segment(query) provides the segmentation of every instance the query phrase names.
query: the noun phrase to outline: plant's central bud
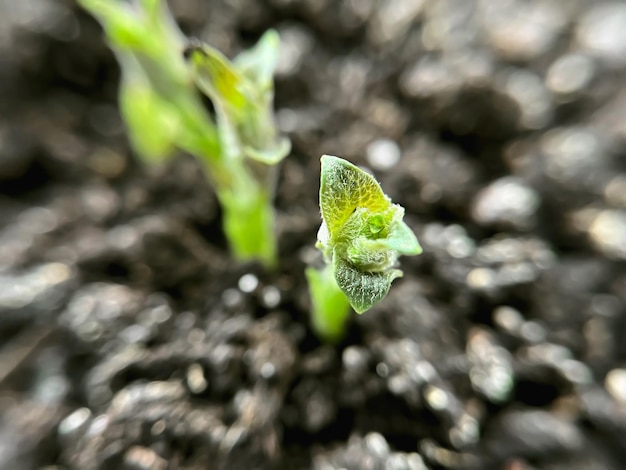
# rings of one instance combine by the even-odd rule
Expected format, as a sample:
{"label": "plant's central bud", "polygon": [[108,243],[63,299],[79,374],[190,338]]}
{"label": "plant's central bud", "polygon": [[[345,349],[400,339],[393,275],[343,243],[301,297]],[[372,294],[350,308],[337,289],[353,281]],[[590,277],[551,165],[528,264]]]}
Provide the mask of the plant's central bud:
{"label": "plant's central bud", "polygon": [[323,156],[322,161],[322,171],[320,195],[323,223],[318,236],[318,246],[324,253],[328,261],[333,263],[337,284],[346,295],[354,309],[359,313],[368,309],[386,295],[393,280],[403,274],[395,267],[398,256],[418,254],[422,251],[413,232],[403,221],[404,209],[400,206],[392,203],[372,176],[346,161],[337,157]]}

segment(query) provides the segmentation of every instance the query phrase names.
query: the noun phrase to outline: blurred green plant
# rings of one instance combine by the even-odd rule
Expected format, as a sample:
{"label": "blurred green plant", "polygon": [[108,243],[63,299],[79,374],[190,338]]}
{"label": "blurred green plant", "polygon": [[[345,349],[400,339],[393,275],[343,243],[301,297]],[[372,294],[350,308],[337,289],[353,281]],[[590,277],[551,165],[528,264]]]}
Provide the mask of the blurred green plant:
{"label": "blurred green plant", "polygon": [[392,202],[384,193],[374,177],[345,160],[334,156],[324,155],[321,159],[320,205],[322,218],[316,246],[323,254],[326,265],[322,270],[307,268],[306,273],[313,306],[312,318],[313,328],[321,338],[334,342],[343,336],[350,306],[360,315],[385,297],[393,280],[402,276],[402,271],[396,268],[398,257],[402,255],[419,255],[422,250],[415,235],[403,220],[404,208]]}
{"label": "blurred green plant", "polygon": [[[102,24],[110,46],[116,54],[122,73],[119,95],[120,106],[134,150],[147,162],[160,162],[178,149],[196,156],[203,165],[214,187],[223,210],[223,227],[233,255],[240,260],[258,259],[270,266],[275,265],[277,254],[274,227],[273,199],[277,165],[290,152],[290,141],[277,135],[272,107],[274,90],[272,77],[278,54],[279,40],[277,33],[271,30],[265,33],[254,47],[230,61],[216,49],[204,44],[189,42],[177,27],[163,0],[77,0]],[[198,89],[209,97],[215,109],[215,121],[203,105]]]}

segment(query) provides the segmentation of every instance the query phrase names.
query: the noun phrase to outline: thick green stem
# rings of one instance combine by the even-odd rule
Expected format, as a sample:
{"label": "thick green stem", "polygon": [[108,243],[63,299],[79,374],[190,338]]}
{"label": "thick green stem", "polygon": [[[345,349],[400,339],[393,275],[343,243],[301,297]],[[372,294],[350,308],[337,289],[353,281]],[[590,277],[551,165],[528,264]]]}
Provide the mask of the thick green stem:
{"label": "thick green stem", "polygon": [[262,261],[267,267],[274,267],[276,263],[276,249],[274,229],[274,211],[272,205],[272,197],[268,192],[256,186],[246,188],[244,192],[232,192],[227,195],[219,195],[223,210],[223,225],[233,256],[240,261],[247,261],[255,259]]}
{"label": "thick green stem", "polygon": [[275,267],[277,260],[277,252],[275,230],[275,214],[273,206],[273,189],[271,185],[262,184],[259,178],[255,177],[246,163],[240,159],[229,160],[225,159],[214,160],[204,159],[206,170],[213,182],[222,210],[222,225],[233,256],[240,261],[259,260],[268,267]]}
{"label": "thick green stem", "polygon": [[348,300],[337,284],[334,274],[332,264],[328,264],[321,271],[310,267],[306,271],[306,276],[308,281],[310,294],[312,302],[312,326],[316,334],[321,338],[329,342],[335,343],[342,339],[345,332],[345,325],[350,313],[350,305]]}

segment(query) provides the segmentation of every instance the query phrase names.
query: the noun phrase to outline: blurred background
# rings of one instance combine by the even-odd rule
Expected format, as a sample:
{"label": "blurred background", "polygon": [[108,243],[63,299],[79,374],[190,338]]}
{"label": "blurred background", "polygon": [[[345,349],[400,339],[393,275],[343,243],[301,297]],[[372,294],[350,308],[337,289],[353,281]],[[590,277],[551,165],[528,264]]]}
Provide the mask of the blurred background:
{"label": "blurred background", "polygon": [[[276,200],[281,257],[279,271],[269,272],[256,265],[235,265],[228,257],[215,196],[192,157],[178,154],[160,167],[147,168],[131,152],[117,105],[118,67],[97,23],[70,0],[0,0],[0,469],[387,469],[617,470],[626,468],[626,27],[626,3],[619,1],[546,0],[171,0],[168,5],[182,30],[231,56],[253,44],[267,28],[276,28],[283,42],[276,74],[276,114],[280,130],[292,140],[293,150],[281,167]],[[324,153],[344,157],[374,172],[389,196],[404,207],[425,251],[422,256],[400,260],[406,277],[395,282],[386,301],[353,321],[341,345],[324,345],[310,332],[304,267],[317,261],[319,156]]]}

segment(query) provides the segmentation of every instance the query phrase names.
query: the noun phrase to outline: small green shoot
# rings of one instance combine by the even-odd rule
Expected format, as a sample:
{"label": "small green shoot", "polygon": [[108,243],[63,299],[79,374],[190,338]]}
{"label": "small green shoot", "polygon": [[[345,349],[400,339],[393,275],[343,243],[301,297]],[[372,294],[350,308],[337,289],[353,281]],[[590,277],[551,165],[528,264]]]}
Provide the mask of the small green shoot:
{"label": "small green shoot", "polygon": [[402,271],[396,268],[398,257],[402,255],[419,255],[422,250],[413,232],[403,220],[405,209],[389,200],[374,177],[345,160],[334,156],[324,155],[321,159],[320,205],[323,225],[319,229],[316,247],[322,251],[326,265],[321,271],[310,267],[306,273],[313,306],[313,327],[321,337],[330,341],[337,341],[343,334],[350,306],[360,315],[385,297],[393,280],[402,276]]}
{"label": "small green shoot", "polygon": [[[232,61],[210,46],[197,43],[191,45],[177,27],[163,0],[79,0],[80,4],[98,19],[121,66],[122,76],[119,95],[120,106],[134,150],[147,162],[160,162],[178,149],[198,157],[213,184],[223,210],[223,227],[233,253],[238,260],[257,259],[272,267],[276,261],[273,200],[276,165],[290,152],[289,140],[278,137],[272,108],[274,91],[272,77],[278,54],[279,40],[276,31],[268,31],[253,48],[242,53]],[[204,107],[198,89],[210,98],[216,111],[215,121]]]}

